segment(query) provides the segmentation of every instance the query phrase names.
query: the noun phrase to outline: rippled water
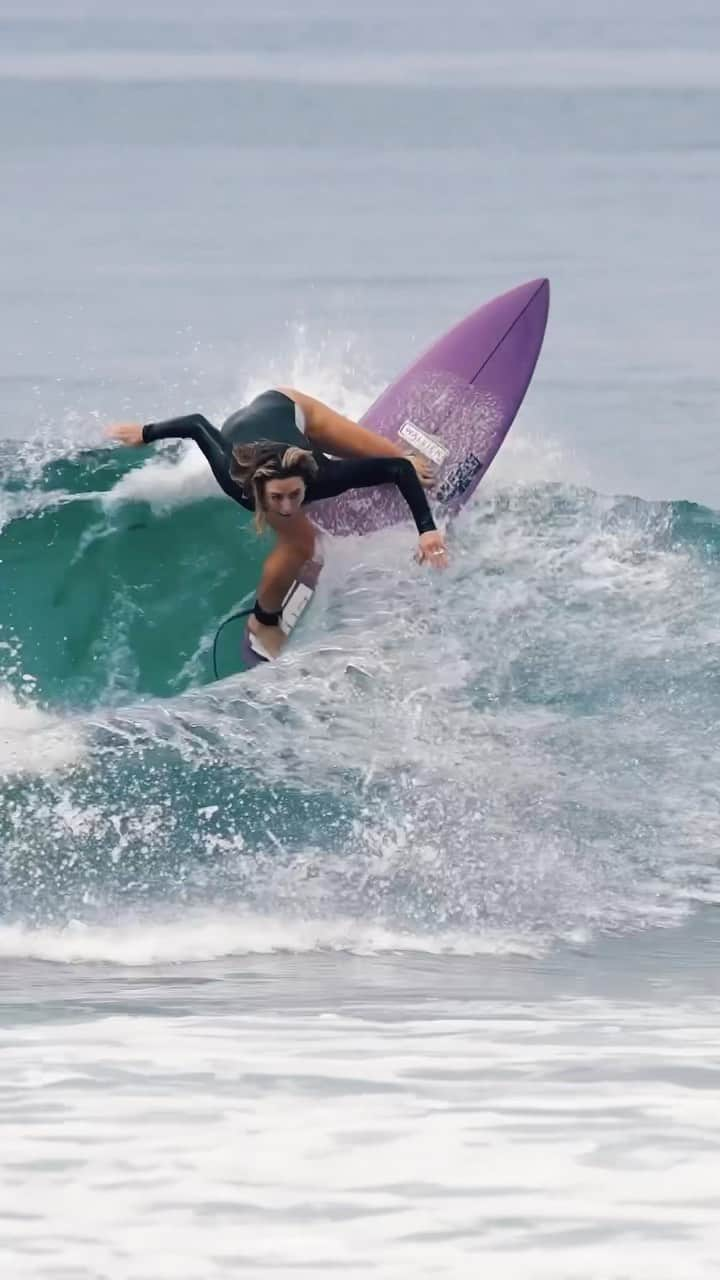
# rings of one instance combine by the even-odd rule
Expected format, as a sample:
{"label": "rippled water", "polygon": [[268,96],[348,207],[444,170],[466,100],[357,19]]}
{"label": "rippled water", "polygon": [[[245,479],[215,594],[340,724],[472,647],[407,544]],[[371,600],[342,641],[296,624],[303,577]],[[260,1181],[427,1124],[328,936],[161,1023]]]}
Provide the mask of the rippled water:
{"label": "rippled water", "polygon": [[[14,1275],[170,1277],[313,1274],[456,1275],[488,1264],[497,1276],[712,1276],[720,1247],[716,1188],[717,938],[711,921],[663,944],[620,943],[562,954],[549,961],[432,958],[428,953],[363,959],[317,952],[261,958],[262,940],[245,935],[255,955],[202,965],[187,962],[192,949],[178,928],[173,944],[187,957],[182,967],[53,966],[28,960],[14,969],[24,989],[7,991],[3,1008],[3,1246]],[[143,927],[122,937],[123,960],[163,946],[162,932]],[[97,937],[79,941],[77,954],[108,951]]]}

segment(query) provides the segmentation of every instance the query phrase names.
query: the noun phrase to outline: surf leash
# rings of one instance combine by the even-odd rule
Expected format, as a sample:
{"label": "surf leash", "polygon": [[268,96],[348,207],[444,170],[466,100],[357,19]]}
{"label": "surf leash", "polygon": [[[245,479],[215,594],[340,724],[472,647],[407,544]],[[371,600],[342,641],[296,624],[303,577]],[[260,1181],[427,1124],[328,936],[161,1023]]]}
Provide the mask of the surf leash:
{"label": "surf leash", "polygon": [[236,620],[249,616],[252,612],[252,607],[232,613],[222,621],[217,630],[214,638],[212,654],[214,677],[216,681],[220,678],[217,667],[217,648],[219,639],[225,627],[230,623]]}

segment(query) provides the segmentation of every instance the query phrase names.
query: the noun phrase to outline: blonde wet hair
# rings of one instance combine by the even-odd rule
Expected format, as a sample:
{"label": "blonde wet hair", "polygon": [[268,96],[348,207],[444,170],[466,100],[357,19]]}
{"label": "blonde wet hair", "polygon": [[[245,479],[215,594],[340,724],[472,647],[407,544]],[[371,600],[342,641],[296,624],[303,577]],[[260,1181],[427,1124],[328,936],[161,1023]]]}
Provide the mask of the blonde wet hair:
{"label": "blonde wet hair", "polygon": [[252,498],[254,503],[254,524],[260,534],[267,526],[265,499],[265,489],[269,480],[290,478],[296,476],[302,479],[306,484],[317,475],[318,465],[311,452],[296,446],[284,447],[268,440],[251,444],[234,446],[233,459],[230,470],[233,480],[241,487],[246,498]]}

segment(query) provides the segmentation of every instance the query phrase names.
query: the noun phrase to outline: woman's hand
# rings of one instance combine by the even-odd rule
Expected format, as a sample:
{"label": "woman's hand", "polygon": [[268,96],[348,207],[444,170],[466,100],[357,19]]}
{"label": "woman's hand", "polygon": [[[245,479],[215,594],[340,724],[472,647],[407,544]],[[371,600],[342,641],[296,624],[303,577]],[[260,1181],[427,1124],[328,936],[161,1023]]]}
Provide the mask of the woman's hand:
{"label": "woman's hand", "polygon": [[415,454],[406,454],[407,460],[411,462],[422,485],[426,489],[431,490],[435,487],[436,481],[436,475],[434,466],[428,459],[421,455]]}
{"label": "woman's hand", "polygon": [[133,423],[120,423],[114,424],[107,428],[105,435],[110,438],[115,440],[119,443],[129,446],[138,446],[143,444],[143,429],[141,424]]}
{"label": "woman's hand", "polygon": [[448,558],[446,546],[442,533],[438,530],[432,530],[420,535],[418,547],[417,557],[418,563],[429,563],[433,568],[440,569],[447,568]]}

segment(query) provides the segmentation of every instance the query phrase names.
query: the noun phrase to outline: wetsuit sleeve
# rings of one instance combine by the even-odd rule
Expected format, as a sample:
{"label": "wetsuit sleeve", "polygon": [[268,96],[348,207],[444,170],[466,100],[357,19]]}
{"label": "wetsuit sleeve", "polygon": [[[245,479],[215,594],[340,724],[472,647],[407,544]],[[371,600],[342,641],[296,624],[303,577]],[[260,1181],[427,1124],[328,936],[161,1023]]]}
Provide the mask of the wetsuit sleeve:
{"label": "wetsuit sleeve", "polygon": [[352,458],[346,461],[329,460],[321,464],[318,475],[307,487],[306,502],[337,496],[351,489],[365,488],[383,484],[394,484],[398,487],[409,507],[420,535],[436,528],[424,491],[414,467],[408,459],[400,457]]}
{"label": "wetsuit sleeve", "polygon": [[228,495],[236,501],[240,501],[240,491],[230,476],[231,448],[224,440],[219,430],[210,423],[203,415],[198,413],[172,419],[158,423],[150,423],[143,426],[143,440],[146,444],[165,439],[191,439],[199,446],[206,458],[218,483]]}

